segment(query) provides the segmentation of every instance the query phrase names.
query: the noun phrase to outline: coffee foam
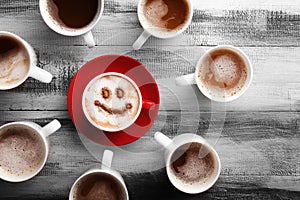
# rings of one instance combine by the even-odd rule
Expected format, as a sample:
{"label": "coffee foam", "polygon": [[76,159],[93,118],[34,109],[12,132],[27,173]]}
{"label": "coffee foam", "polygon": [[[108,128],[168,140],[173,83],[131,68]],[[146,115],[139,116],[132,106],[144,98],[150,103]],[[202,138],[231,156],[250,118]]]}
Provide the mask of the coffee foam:
{"label": "coffee foam", "polygon": [[[139,111],[140,105],[140,97],[138,92],[134,86],[127,80],[119,76],[113,75],[108,75],[98,79],[88,88],[84,99],[85,103],[86,110],[90,118],[93,122],[102,127],[110,129],[119,129],[133,123]],[[117,97],[117,91],[123,94],[122,98]],[[102,95],[108,95],[107,99]]]}
{"label": "coffee foam", "polygon": [[29,71],[30,67],[30,61],[28,53],[25,48],[26,47],[21,47],[19,46],[3,54],[0,54],[0,86],[6,87],[12,85],[16,84],[24,79],[27,75]]}
{"label": "coffee foam", "polygon": [[170,175],[175,181],[184,186],[191,187],[198,187],[206,183],[212,176],[214,172],[216,165],[214,157],[210,151],[205,147],[201,144],[197,143],[188,143],[178,148],[173,154],[171,158],[171,165],[169,166],[170,170]]}
{"label": "coffee foam", "polygon": [[16,176],[22,176],[30,174],[36,171],[42,164],[44,160],[46,152],[44,144],[42,138],[35,132],[31,129],[23,126],[18,125],[14,125],[3,129],[0,133],[0,167],[5,173]]}
{"label": "coffee foam", "polygon": [[[144,0],[141,4],[140,6],[143,10],[141,15],[140,16],[142,23],[144,23],[147,28],[151,29],[151,32],[156,32],[156,34],[163,36],[161,37],[166,37],[171,34],[172,35],[173,35],[179,31],[187,24],[190,13],[188,12],[191,12],[188,3],[184,1],[186,0],[179,1],[185,5],[187,9],[188,10],[186,16],[182,17],[181,21],[177,18],[179,14],[174,12],[178,11],[178,8],[174,7],[174,3],[176,3],[176,2],[168,0]],[[181,22],[180,23],[171,28],[170,25],[174,23],[177,19]],[[172,4],[172,6],[170,5],[168,4]]]}
{"label": "coffee foam", "polygon": [[[245,62],[241,56],[234,52],[230,50],[226,49],[220,49],[222,50],[217,50],[205,58],[201,64],[197,73],[198,78],[202,84],[201,86],[203,90],[204,90],[212,96],[218,98],[228,98],[233,96],[237,94],[242,90],[246,83],[248,76],[248,70]],[[215,55],[211,55],[215,53]]]}
{"label": "coffee foam", "polygon": [[116,178],[111,175],[104,173],[92,173],[81,179],[76,185],[74,189],[73,198],[73,200],[87,200],[91,199],[96,200],[122,200],[126,199],[126,193],[122,185]]}

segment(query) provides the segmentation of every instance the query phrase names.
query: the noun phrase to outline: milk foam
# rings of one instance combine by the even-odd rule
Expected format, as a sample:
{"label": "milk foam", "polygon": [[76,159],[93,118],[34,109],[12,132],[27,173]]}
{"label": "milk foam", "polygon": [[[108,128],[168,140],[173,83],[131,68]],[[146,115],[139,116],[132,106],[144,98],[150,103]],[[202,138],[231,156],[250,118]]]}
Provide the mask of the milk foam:
{"label": "milk foam", "polygon": [[219,99],[232,97],[240,92],[246,84],[248,76],[248,71],[245,63],[241,57],[235,53],[237,55],[232,55],[231,52],[229,54],[219,55],[214,58],[207,56],[203,61],[197,73],[198,78],[202,84],[202,89],[212,96]]}
{"label": "milk foam", "polygon": [[[140,107],[140,99],[139,94],[135,87],[127,80],[119,76],[114,75],[110,75],[99,78],[95,81],[88,89],[85,96],[85,102],[86,110],[90,118],[95,123],[101,127],[112,129],[119,129],[128,126],[133,123],[139,111]],[[117,97],[117,90],[121,89],[124,93],[122,98]],[[109,97],[104,99],[103,95],[103,89],[109,91]],[[109,114],[108,110],[113,111]],[[96,100],[98,104],[95,105]]]}
{"label": "milk foam", "polygon": [[6,128],[0,132],[0,168],[7,173],[16,176],[23,176],[34,172],[42,165],[45,155],[46,150],[45,149],[43,141],[37,133],[33,132],[33,130],[23,126],[19,126],[12,126]]}
{"label": "milk foam", "polygon": [[16,84],[24,79],[27,75],[29,71],[30,66],[29,65],[29,58],[28,54],[25,49],[17,48],[15,48],[4,54],[0,54],[0,86],[4,87]]}

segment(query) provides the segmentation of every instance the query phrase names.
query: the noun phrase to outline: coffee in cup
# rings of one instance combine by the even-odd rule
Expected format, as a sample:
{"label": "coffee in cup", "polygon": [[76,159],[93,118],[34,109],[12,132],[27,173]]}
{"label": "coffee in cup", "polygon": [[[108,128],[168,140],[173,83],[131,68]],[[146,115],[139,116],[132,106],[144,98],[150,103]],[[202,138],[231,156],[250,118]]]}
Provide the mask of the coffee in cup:
{"label": "coffee in cup", "polygon": [[246,61],[236,52],[230,49],[226,48],[220,48],[209,52],[203,59],[198,69],[197,74],[198,81],[202,83],[202,89],[208,93],[216,98],[229,98],[235,95],[240,92],[247,83],[247,79],[249,72]]}
{"label": "coffee in cup", "polygon": [[193,134],[184,134],[176,136],[172,140],[162,133],[158,132],[154,135],[155,140],[159,143],[166,149],[165,153],[166,165],[167,174],[170,181],[177,189],[183,192],[191,194],[196,194],[201,193],[209,189],[215,184],[219,177],[221,170],[221,162],[218,154],[208,142],[200,136]]}
{"label": "coffee in cup", "polygon": [[14,85],[20,82],[24,79],[25,79],[30,69],[30,60],[29,55],[26,49],[22,43],[16,39],[7,35],[0,35],[0,85],[3,87],[9,87],[10,85]]}
{"label": "coffee in cup", "polygon": [[125,200],[127,195],[125,190],[121,182],[111,174],[103,172],[95,172],[87,175],[77,182],[74,188],[73,196],[73,200],[87,200],[85,199],[101,200],[105,199],[110,200]]}
{"label": "coffee in cup", "polygon": [[83,109],[86,116],[91,123],[98,128],[108,131],[117,131],[122,130],[130,126],[138,117],[142,107],[142,99],[140,91],[137,85],[128,77],[120,73],[110,72],[101,75],[95,78],[89,83],[84,92],[82,101],[83,105]]}
{"label": "coffee in cup", "polygon": [[190,7],[188,0],[144,0],[143,3],[142,8],[143,6],[143,12],[147,21],[147,23],[149,27],[160,28],[165,30],[168,31],[180,30],[188,21],[191,10]]}
{"label": "coffee in cup", "polygon": [[49,150],[49,144],[47,138],[49,136],[58,130],[61,126],[58,120],[54,120],[47,125],[42,127],[32,122],[15,122],[6,124],[0,127],[0,179],[11,182],[20,182],[28,180],[32,178],[40,172],[44,166],[46,162],[48,156]]}
{"label": "coffee in cup", "polygon": [[104,0],[39,0],[39,6],[42,17],[46,24],[54,31],[62,35],[69,36],[80,36],[82,35],[89,48],[95,47],[95,43],[94,38],[91,31],[96,25],[100,19],[102,15],[104,8]]}
{"label": "coffee in cup", "polygon": [[144,31],[132,46],[136,50],[140,49],[147,40],[151,35],[155,37],[164,39],[168,38],[172,38],[177,36],[186,30],[191,22],[192,21],[193,11],[191,0],[140,0],[138,6],[138,14],[139,20],[144,29]]}
{"label": "coffee in cup", "polygon": [[0,168],[9,174],[16,176],[25,176],[40,168],[46,156],[46,151],[45,146],[43,140],[39,134],[35,130],[23,125],[16,125],[12,126],[8,126],[0,131]]}
{"label": "coffee in cup", "polygon": [[228,45],[222,45],[211,49],[205,53],[200,59],[196,67],[195,73],[176,78],[176,85],[183,86],[196,84],[203,95],[212,100],[218,102],[229,102],[237,99],[243,95],[247,90],[252,82],[253,72],[252,64],[248,56],[239,48]]}
{"label": "coffee in cup", "polygon": [[76,29],[84,27],[91,23],[95,17],[97,13],[98,5],[98,0],[47,0],[47,2],[48,8],[47,6],[48,11],[51,15],[53,21],[63,28],[70,29]]}
{"label": "coffee in cup", "polygon": [[171,159],[170,166],[168,166],[170,169],[170,176],[174,176],[172,178],[180,184],[185,185],[188,187],[195,186],[200,186],[204,184],[208,180],[209,180],[215,170],[216,166],[216,162],[213,155],[209,149],[202,144],[195,142],[187,143],[177,148],[173,154],[172,153]]}

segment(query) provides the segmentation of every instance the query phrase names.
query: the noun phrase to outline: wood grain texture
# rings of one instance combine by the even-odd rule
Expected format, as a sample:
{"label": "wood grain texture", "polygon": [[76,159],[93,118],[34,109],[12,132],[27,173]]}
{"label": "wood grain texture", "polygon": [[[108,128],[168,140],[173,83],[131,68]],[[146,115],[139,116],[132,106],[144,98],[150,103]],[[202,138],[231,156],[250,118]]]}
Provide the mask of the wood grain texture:
{"label": "wood grain texture", "polygon": [[[62,128],[49,138],[51,145],[50,155],[46,166],[38,176],[27,182],[16,184],[0,181],[0,200],[20,199],[29,200],[67,199],[69,190],[75,179],[90,168],[100,166],[99,160],[105,147],[95,145],[85,148],[88,142],[82,142],[82,136],[78,135],[67,111],[67,93],[69,84],[73,76],[82,65],[93,58],[104,54],[115,53],[128,55],[139,60],[147,67],[157,80],[161,94],[161,105],[158,117],[154,125],[148,133],[135,143],[118,148],[111,148],[115,153],[113,167],[121,172],[127,184],[131,199],[141,200],[164,199],[192,200],[209,199],[300,199],[300,82],[300,2],[293,0],[217,0],[205,1],[193,0],[194,8],[194,16],[191,26],[179,37],[168,40],[150,39],[142,50],[134,52],[131,46],[142,31],[137,18],[136,7],[138,0],[106,0],[104,15],[93,31],[98,48],[91,50],[86,47],[82,37],[66,37],[58,35],[49,29],[43,21],[39,13],[38,0],[0,0],[0,30],[12,31],[27,40],[35,48],[39,61],[38,66],[51,72],[55,78],[50,84],[43,84],[29,78],[22,86],[10,91],[0,91],[0,125],[13,121],[33,121],[43,125],[55,118],[62,122]],[[201,55],[213,45],[229,44],[241,47],[251,58],[254,68],[254,77],[252,85],[244,96],[235,102],[224,104],[212,103],[202,96],[196,87],[175,87],[174,78],[194,71],[197,62]],[[168,180],[164,167],[163,150],[153,139],[154,131],[161,131],[171,137],[188,132],[195,133],[205,138],[217,149],[222,161],[222,170],[220,178],[214,187],[201,195],[187,195],[176,190]]]}

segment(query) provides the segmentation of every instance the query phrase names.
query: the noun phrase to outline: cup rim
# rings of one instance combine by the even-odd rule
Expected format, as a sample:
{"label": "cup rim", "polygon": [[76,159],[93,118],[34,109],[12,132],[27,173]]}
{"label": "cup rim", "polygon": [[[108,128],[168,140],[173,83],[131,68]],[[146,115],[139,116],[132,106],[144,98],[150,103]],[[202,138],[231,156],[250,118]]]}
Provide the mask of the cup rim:
{"label": "cup rim", "polygon": [[[192,139],[191,139],[188,141],[183,141],[179,143],[176,144],[176,147],[169,152],[167,158],[167,167],[166,165],[167,174],[168,178],[174,187],[183,192],[189,194],[197,194],[202,193],[210,189],[216,183],[219,178],[221,171],[221,161],[219,155],[215,149],[203,138],[200,135],[199,137]],[[193,142],[200,143],[210,150],[213,154],[217,165],[217,169],[216,167],[215,170],[216,173],[210,184],[203,184],[198,190],[194,189],[185,189],[187,188],[182,187],[173,179],[172,179],[170,174],[172,173],[170,167],[171,158],[174,153],[177,149],[183,145],[190,143],[192,143]],[[183,134],[181,136],[187,135],[186,136],[191,135],[189,134]],[[195,134],[190,134],[193,135]]]}
{"label": "cup rim", "polygon": [[2,87],[0,84],[0,90],[9,90],[17,87],[24,83],[29,77],[31,72],[34,60],[33,56],[34,52],[35,51],[31,50],[31,46],[25,40],[19,36],[11,32],[5,31],[0,31],[0,36],[8,36],[18,41],[22,44],[26,51],[29,57],[29,68],[27,73],[26,76],[25,76],[16,83],[14,84],[12,84],[6,87]]}
{"label": "cup rim", "polygon": [[[126,195],[126,199],[128,200],[129,198],[128,190],[124,181],[120,174],[120,177],[117,176],[113,173],[115,173],[119,174],[120,173],[112,169],[102,169],[98,168],[100,169],[93,169],[89,170],[78,177],[72,185],[72,186],[69,193],[69,200],[73,200],[73,196],[75,188],[79,181],[80,181],[85,177],[91,174],[106,174],[111,176],[118,180],[118,181],[122,186],[125,191]],[[120,178],[121,177],[121,180]]]}
{"label": "cup rim", "polygon": [[[251,61],[247,54],[244,51],[237,47],[230,45],[219,45],[215,47],[210,49],[203,54],[200,58],[197,63],[195,74],[195,79],[197,86],[203,95],[207,97],[209,99],[213,101],[222,103],[231,102],[238,99],[239,98],[248,90],[252,82],[253,76],[253,66]],[[201,87],[203,84],[197,77],[201,64],[208,54],[209,54],[214,51],[222,48],[231,50],[240,55],[245,62],[248,70],[248,74],[246,82],[240,91],[236,94],[232,96],[224,98],[218,98],[209,94],[206,90]]]}
{"label": "cup rim", "polygon": [[[147,27],[145,20],[143,19],[144,15],[142,8],[142,3],[146,0],[139,0],[138,4],[138,8],[137,10],[138,14],[138,18],[140,23],[145,31],[151,35],[157,38],[164,39],[173,38],[183,33],[189,26],[192,22],[193,14],[193,5],[191,0],[185,0],[188,2],[190,9],[188,20],[187,20],[185,25],[178,30],[174,31],[173,30],[168,32],[163,30],[164,29],[159,28],[158,27],[157,30],[161,30],[158,32],[168,33],[166,34],[159,34],[159,33],[155,31],[151,31],[152,29],[156,29],[156,28],[154,27]],[[169,34],[170,33],[172,34]]]}
{"label": "cup rim", "polygon": [[[23,182],[33,178],[34,177],[43,169],[47,161],[49,153],[49,146],[46,138],[42,132],[41,128],[40,130],[29,122],[10,122],[12,123],[8,123],[1,126],[0,129],[1,130],[7,127],[11,126],[20,125],[28,127],[31,129],[32,129],[37,133],[38,133],[41,138],[42,138],[45,149],[45,153],[42,164],[32,173],[29,175],[22,178],[16,178],[19,176],[12,176],[8,175],[5,177],[1,176],[6,172],[0,172],[0,179],[4,180],[4,181],[16,183]],[[36,126],[40,126],[38,125],[36,124]],[[12,178],[10,177],[14,177],[15,178]]]}
{"label": "cup rim", "polygon": [[46,4],[48,0],[39,0],[39,7],[40,13],[44,21],[50,29],[59,34],[66,36],[71,36],[71,37],[83,35],[89,32],[96,26],[103,14],[104,8],[104,0],[97,0],[100,1],[100,4],[98,4],[98,9],[96,14],[93,20],[87,25],[83,27],[76,29],[69,30],[61,28],[57,25],[54,24],[51,19],[48,19],[48,16],[50,16],[49,12],[45,10],[47,10],[47,6]]}
{"label": "cup rim", "polygon": [[[140,89],[139,88],[135,82],[130,78],[124,74],[116,72],[105,72],[107,73],[103,73],[93,78],[87,85],[84,90],[82,97],[82,108],[85,116],[90,123],[95,127],[100,130],[110,132],[117,132],[123,130],[124,130],[134,124],[135,122],[138,118],[139,117],[142,110],[142,106],[143,100]],[[139,104],[138,111],[136,115],[133,119],[132,122],[127,124],[126,126],[115,129],[104,127],[101,126],[94,122],[90,117],[86,109],[85,102],[85,97],[89,87],[93,85],[98,79],[103,77],[106,76],[110,76],[112,75],[119,76],[127,80],[128,81],[133,85],[137,92],[139,96]]]}

